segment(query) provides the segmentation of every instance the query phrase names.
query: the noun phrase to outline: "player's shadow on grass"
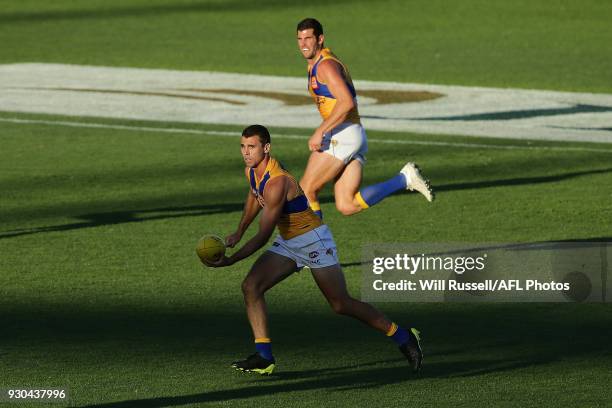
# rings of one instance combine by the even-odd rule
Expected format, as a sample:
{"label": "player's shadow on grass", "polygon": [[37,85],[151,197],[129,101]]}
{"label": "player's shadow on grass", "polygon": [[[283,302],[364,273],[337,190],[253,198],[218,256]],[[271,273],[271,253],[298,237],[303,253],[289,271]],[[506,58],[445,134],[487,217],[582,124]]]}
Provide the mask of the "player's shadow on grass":
{"label": "player's shadow on grass", "polygon": [[[272,396],[279,394],[306,391],[345,391],[371,389],[407,382],[415,382],[425,378],[449,377],[448,372],[463,372],[469,375],[485,374],[491,372],[497,372],[507,369],[517,369],[531,366],[534,362],[507,362],[492,360],[483,360],[434,364],[427,372],[420,375],[412,375],[405,364],[388,367],[369,368],[365,370],[343,372],[354,367],[339,367],[323,370],[316,370],[301,372],[285,373],[267,378],[254,378],[252,384],[242,388],[222,390],[187,395],[133,400],[83,406],[83,407],[112,408],[145,407],[151,408],[177,406],[192,404],[222,402]],[[259,376],[256,374],[235,373],[239,376]],[[278,380],[294,380],[288,383],[279,383]],[[492,368],[482,370],[483,364]],[[452,375],[457,377],[462,375]]]}
{"label": "player's shadow on grass", "polygon": [[464,190],[496,187],[515,186],[548,183],[563,181],[581,176],[601,174],[612,172],[612,168],[605,168],[601,169],[589,170],[572,172],[564,174],[548,176],[522,177],[516,178],[481,181],[461,183],[440,185],[434,185],[434,190],[438,192]]}
{"label": "player's shadow on grass", "polygon": [[[595,358],[608,348],[608,339],[611,334],[609,318],[602,318],[603,309],[586,306],[580,313],[600,311],[585,319],[572,305],[564,305],[562,310],[556,305],[468,305],[452,309],[440,304],[416,312],[429,324],[424,329],[428,334],[425,363],[422,374],[414,376],[401,355],[392,353],[381,339],[379,360],[358,352],[363,345],[370,344],[369,356],[375,348],[367,339],[358,339],[365,329],[358,323],[343,325],[346,330],[337,330],[338,321],[331,317],[323,319],[321,313],[299,315],[299,319],[309,330],[311,335],[321,339],[313,354],[313,365],[320,365],[316,350],[332,348],[348,347],[356,353],[353,361],[361,363],[340,364],[331,359],[327,368],[282,371],[282,367],[277,373],[269,377],[234,372],[224,366],[218,369],[229,371],[218,374],[224,378],[235,378],[232,388],[190,394],[127,400],[88,406],[107,408],[140,407],[165,407],[191,404],[244,402],[252,398],[276,396],[285,398],[295,392],[350,391],[356,389],[375,389],[392,385],[407,386],[425,379],[467,378],[506,372],[554,363],[569,357],[576,359]],[[282,313],[271,317],[281,328],[295,323],[295,313]],[[303,333],[285,333],[284,343],[295,344],[298,350],[305,346]],[[236,341],[229,332],[224,349],[231,349]],[[294,351],[294,358],[304,354]],[[202,341],[209,346],[217,347],[210,343]],[[163,321],[154,324],[166,325]],[[335,329],[337,334],[329,335]],[[326,337],[317,334],[327,333]]]}
{"label": "player's shadow on grass", "polygon": [[[425,369],[418,374],[412,373],[405,359],[399,357],[395,359],[380,360],[375,362],[333,367],[324,369],[293,371],[281,371],[263,380],[266,381],[279,381],[305,379],[324,376],[331,381],[331,387],[344,385],[345,377],[349,377],[347,383],[359,388],[367,387],[366,383],[372,383],[371,386],[388,384],[393,382],[414,381],[426,378],[443,378],[467,377],[520,368],[550,362],[548,358],[534,359],[527,361],[511,361],[500,359],[472,359],[463,361],[427,363]],[[446,356],[456,353],[460,354],[463,350],[452,350],[437,354]],[[378,372],[383,378],[376,378],[371,372]],[[254,382],[261,382],[260,378],[255,378]],[[362,381],[355,381],[360,377]]]}
{"label": "player's shadow on grass", "polygon": [[[279,396],[285,398],[295,392],[345,391],[355,389],[374,389],[391,385],[406,386],[424,379],[475,377],[554,363],[569,358],[576,361],[594,360],[608,352],[612,326],[608,310],[600,305],[412,305],[409,311],[398,307],[391,313],[403,322],[411,315],[419,317],[426,335],[424,369],[419,376],[412,375],[403,357],[381,338],[373,333],[368,334],[360,323],[337,317],[317,307],[307,312],[297,310],[272,313],[271,318],[277,327],[294,327],[279,336],[281,343],[295,347],[283,361],[306,355],[300,351],[312,346],[310,338],[318,338],[317,347],[312,350],[312,365],[307,362],[305,370],[283,369],[271,377],[261,377],[232,371],[215,356],[221,350],[240,350],[244,345],[241,336],[242,329],[235,324],[242,309],[224,308],[223,314],[197,309],[123,309],[78,310],[68,305],[64,308],[32,308],[10,309],[0,314],[0,319],[8,336],[2,342],[12,354],[36,338],[43,347],[58,347],[57,352],[78,356],[84,345],[95,354],[79,357],[87,360],[115,358],[116,348],[121,347],[125,357],[155,354],[156,359],[188,358],[205,362],[210,353],[221,378],[234,380],[231,388],[190,394],[127,400],[88,406],[106,408],[179,406],[189,404],[241,401],[259,397]],[[345,350],[338,361],[325,350]],[[337,363],[349,357],[350,363]],[[208,386],[204,377],[202,389]],[[297,328],[296,319],[302,322]]]}
{"label": "player's shadow on grass", "polygon": [[[153,209],[106,212],[80,215],[75,217],[84,221],[59,225],[22,229],[0,232],[0,239],[10,238],[38,233],[66,231],[118,224],[159,220],[164,219],[206,215],[242,211],[244,203],[240,202],[205,205],[178,207],[166,207]],[[577,177],[612,172],[612,168],[580,171],[550,176],[530,177],[451,184],[434,186],[435,191],[439,192],[461,190],[508,186],[528,185],[532,184],[558,182]],[[326,204],[334,201],[333,196],[323,195],[319,201]],[[354,266],[359,264],[343,264],[343,267]]]}
{"label": "player's shadow on grass", "polygon": [[[0,240],[10,238],[40,233],[69,231],[73,230],[128,223],[134,223],[167,219],[198,216],[210,215],[235,212],[241,212],[244,207],[244,202],[235,202],[233,203],[223,203],[203,205],[181,206],[183,207],[171,206],[151,209],[114,211],[78,215],[73,217],[81,221],[66,224],[38,227],[17,229],[0,232]],[[334,201],[333,196],[325,195],[320,200],[321,203],[329,203]]]}
{"label": "player's shadow on grass", "polygon": [[11,238],[26,235],[49,232],[57,232],[75,230],[110,225],[141,222],[184,217],[198,216],[241,211],[244,205],[243,203],[225,203],[221,204],[202,205],[179,207],[168,207],[144,210],[122,211],[97,213],[80,215],[75,218],[84,220],[82,221],[66,224],[25,229],[19,229],[0,233],[0,239]]}
{"label": "player's shadow on grass", "polygon": [[586,113],[601,113],[612,112],[612,107],[584,104],[575,104],[571,106],[558,108],[515,109],[515,110],[492,112],[484,112],[473,114],[450,116],[428,117],[390,117],[370,115],[360,115],[365,118],[388,120],[425,121],[457,121],[461,122],[478,121],[488,121],[511,120],[535,118]]}

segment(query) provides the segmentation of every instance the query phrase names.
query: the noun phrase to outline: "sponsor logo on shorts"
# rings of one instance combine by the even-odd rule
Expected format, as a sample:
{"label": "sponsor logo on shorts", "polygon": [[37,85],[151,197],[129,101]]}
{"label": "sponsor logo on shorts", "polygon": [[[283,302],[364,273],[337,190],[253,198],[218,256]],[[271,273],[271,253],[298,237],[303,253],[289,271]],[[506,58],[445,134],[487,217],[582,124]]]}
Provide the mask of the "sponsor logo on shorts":
{"label": "sponsor logo on shorts", "polygon": [[313,259],[318,257],[319,256],[319,252],[317,251],[313,251],[309,253],[309,258]]}

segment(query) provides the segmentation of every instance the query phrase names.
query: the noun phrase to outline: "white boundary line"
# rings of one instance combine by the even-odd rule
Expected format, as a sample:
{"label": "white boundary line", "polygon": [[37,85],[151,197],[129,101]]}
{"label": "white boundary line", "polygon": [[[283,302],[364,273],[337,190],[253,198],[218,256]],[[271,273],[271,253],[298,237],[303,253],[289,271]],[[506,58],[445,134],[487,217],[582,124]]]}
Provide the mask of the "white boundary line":
{"label": "white boundary line", "polygon": [[[237,132],[221,131],[211,131],[181,128],[165,128],[138,126],[116,125],[90,122],[56,121],[14,118],[0,118],[0,122],[20,124],[38,124],[82,128],[93,128],[123,130],[146,132],[154,132],[184,134],[191,134],[217,136],[228,137],[237,137]],[[608,153],[612,154],[612,149],[604,149],[580,147],[568,146],[534,146],[512,145],[498,145],[477,143],[461,142],[412,141],[410,140],[386,139],[379,139],[369,137],[367,142],[372,143],[393,144],[414,145],[459,147],[481,149],[524,150],[576,151],[603,153]],[[284,139],[290,139],[307,140],[309,136],[275,133],[273,138]]]}

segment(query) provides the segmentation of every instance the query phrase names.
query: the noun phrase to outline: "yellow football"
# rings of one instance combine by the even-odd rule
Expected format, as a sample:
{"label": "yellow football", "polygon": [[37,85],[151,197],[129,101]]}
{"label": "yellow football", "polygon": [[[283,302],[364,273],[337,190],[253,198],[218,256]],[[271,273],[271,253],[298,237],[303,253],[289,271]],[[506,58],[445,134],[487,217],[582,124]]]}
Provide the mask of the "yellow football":
{"label": "yellow football", "polygon": [[220,259],[225,253],[226,247],[224,241],[220,237],[213,235],[204,235],[198,242],[196,248],[196,253],[203,261],[214,262]]}

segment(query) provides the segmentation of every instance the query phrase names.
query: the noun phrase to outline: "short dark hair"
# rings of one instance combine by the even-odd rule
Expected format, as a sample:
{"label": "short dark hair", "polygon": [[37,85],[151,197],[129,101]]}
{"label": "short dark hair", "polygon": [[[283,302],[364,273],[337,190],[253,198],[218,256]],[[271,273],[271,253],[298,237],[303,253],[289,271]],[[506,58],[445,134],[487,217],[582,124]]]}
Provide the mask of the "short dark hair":
{"label": "short dark hair", "polygon": [[305,19],[299,22],[297,26],[297,31],[301,31],[309,29],[313,29],[314,36],[318,38],[319,36],[323,34],[323,28],[320,22],[317,20],[313,18],[305,18]]}
{"label": "short dark hair", "polygon": [[272,141],[268,129],[264,126],[258,124],[254,124],[247,127],[242,131],[242,136],[248,138],[254,136],[258,136],[260,141],[264,146]]}

